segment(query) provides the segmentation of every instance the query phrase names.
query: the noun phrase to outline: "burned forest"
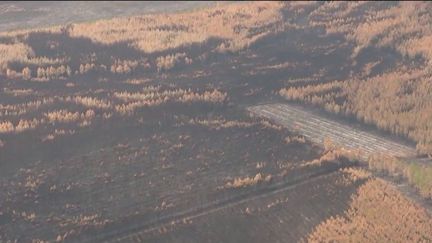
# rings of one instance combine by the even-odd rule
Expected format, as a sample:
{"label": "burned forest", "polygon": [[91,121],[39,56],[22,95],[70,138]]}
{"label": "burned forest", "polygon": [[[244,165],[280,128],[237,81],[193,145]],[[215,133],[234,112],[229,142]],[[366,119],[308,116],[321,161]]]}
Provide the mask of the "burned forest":
{"label": "burned forest", "polygon": [[370,242],[432,242],[432,4],[428,2],[268,2],[247,2],[79,2],[3,2],[0,6],[0,242]]}

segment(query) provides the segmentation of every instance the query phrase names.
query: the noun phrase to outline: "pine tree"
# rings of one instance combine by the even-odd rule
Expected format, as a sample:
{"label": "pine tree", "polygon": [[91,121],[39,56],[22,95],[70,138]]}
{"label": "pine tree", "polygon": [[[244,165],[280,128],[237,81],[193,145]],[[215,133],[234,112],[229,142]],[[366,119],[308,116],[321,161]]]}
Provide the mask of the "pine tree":
{"label": "pine tree", "polygon": [[67,65],[66,69],[66,73],[68,77],[70,77],[72,73],[72,71],[69,65],[68,67]]}
{"label": "pine tree", "polygon": [[22,75],[24,79],[28,80],[31,79],[32,76],[30,75],[32,74],[30,68],[26,67],[22,70]]}

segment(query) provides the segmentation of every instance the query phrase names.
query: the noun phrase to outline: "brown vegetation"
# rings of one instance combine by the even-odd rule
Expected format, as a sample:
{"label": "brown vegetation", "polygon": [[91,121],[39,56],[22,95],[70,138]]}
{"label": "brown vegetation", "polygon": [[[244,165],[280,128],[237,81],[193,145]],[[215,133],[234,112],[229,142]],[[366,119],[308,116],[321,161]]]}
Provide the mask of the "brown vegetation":
{"label": "brown vegetation", "polygon": [[140,93],[116,92],[114,94],[115,97],[126,102],[128,102],[114,106],[116,111],[122,114],[129,114],[133,113],[135,109],[142,107],[146,107],[159,105],[170,101],[184,103],[195,102],[202,101],[200,102],[220,103],[225,100],[227,95],[217,90],[210,91],[206,91],[202,93],[192,92],[191,90],[175,89],[177,90],[154,91],[154,89],[159,89],[159,87],[150,86]]}
{"label": "brown vegetation", "polygon": [[194,125],[199,125],[206,126],[213,129],[218,130],[225,128],[246,128],[255,125],[254,123],[232,120],[218,119],[208,120],[192,119],[187,123]]}
{"label": "brown vegetation", "polygon": [[[111,65],[110,70],[112,73],[127,74],[133,71],[138,67],[139,63],[138,61],[126,60],[115,60],[113,64]],[[146,61],[144,64],[144,66],[148,66],[149,65]]]}
{"label": "brown vegetation", "polygon": [[56,129],[55,128],[54,133],[49,134],[45,136],[41,139],[42,142],[54,140],[57,137],[67,135],[71,135],[75,134],[75,130],[68,130],[60,129]]}
{"label": "brown vegetation", "polygon": [[168,70],[174,67],[178,62],[183,61],[186,63],[190,64],[191,63],[191,59],[187,57],[185,53],[177,53],[169,55],[158,57],[156,60],[156,64],[158,71],[163,70]]}
{"label": "brown vegetation", "polygon": [[37,57],[32,49],[26,44],[20,42],[16,42],[8,44],[4,44],[0,43],[0,74],[4,74],[9,78],[16,78],[19,76],[26,78],[32,75],[29,71],[28,67],[24,68],[21,73],[17,73],[17,71],[9,69],[9,63],[14,62],[18,62],[27,65],[32,64],[40,66],[51,65],[59,65],[65,62],[65,60],[57,58],[56,59],[52,59],[45,57]]}
{"label": "brown vegetation", "polygon": [[6,73],[7,65],[9,62],[16,61],[23,61],[27,60],[28,56],[34,56],[33,50],[31,50],[31,48],[26,45],[22,43],[15,43],[13,44],[0,44],[0,69],[1,73]]}
{"label": "brown vegetation", "polygon": [[[48,239],[80,241],[72,238],[78,229],[104,227],[108,218],[128,223],[129,213],[146,218],[152,218],[151,209],[166,209],[172,206],[172,211],[193,206],[193,202],[217,198],[209,188],[236,188],[221,191],[227,194],[264,186],[270,181],[299,172],[307,172],[356,161],[358,152],[338,148],[328,139],[324,140],[324,153],[319,157],[317,151],[304,136],[289,133],[287,129],[263,119],[245,119],[228,101],[249,105],[272,97],[274,90],[285,84],[292,85],[278,92],[287,99],[314,104],[335,113],[352,116],[397,134],[408,136],[418,142],[417,148],[420,153],[432,153],[431,98],[430,4],[416,3],[411,7],[403,3],[395,6],[370,8],[368,2],[301,3],[253,2],[228,4],[186,13],[148,15],[75,24],[50,30],[58,34],[51,36],[43,29],[40,41],[37,30],[0,34],[0,38],[8,37],[0,47],[0,76],[6,77],[0,109],[0,146],[9,166],[27,155],[20,166],[46,172],[46,176],[12,175],[0,182],[2,203],[8,206],[7,213],[19,207],[35,207],[35,212],[21,210],[9,220],[7,215],[0,219],[6,221],[0,227],[8,230],[6,240],[24,232],[23,240],[34,232],[43,232],[40,227],[53,228],[54,236],[47,232]],[[331,219],[319,226],[310,237],[310,241],[389,241],[401,239],[408,241],[430,240],[430,222],[422,210],[404,198],[391,186],[380,180],[371,179],[359,191],[346,215]],[[432,196],[431,169],[418,164],[409,165],[377,158],[369,163],[371,169],[406,177],[426,197]],[[417,66],[399,62],[377,75],[375,71],[385,64],[384,57],[363,62],[359,60],[366,49],[389,47],[402,54],[404,59],[420,59]],[[353,168],[345,168],[333,174],[343,174],[342,182],[354,187],[371,178],[369,171]],[[320,59],[338,48],[343,49],[336,57],[348,62],[341,66],[341,74],[327,73],[333,66]],[[331,42],[319,34],[319,29],[301,23],[308,15],[310,25],[326,27],[327,33],[345,37],[348,43],[322,44],[318,41]],[[49,45],[48,57],[36,55],[39,42]],[[89,149],[92,153],[67,160],[49,158],[69,156],[67,148],[79,156]],[[83,44],[84,53],[61,47],[74,42]],[[278,33],[295,22],[300,24],[294,32]],[[118,147],[104,147],[116,138],[123,139]],[[383,219],[403,222],[400,229],[386,223]],[[253,43],[260,44],[231,56],[222,53],[243,50]],[[353,62],[353,71],[348,77],[343,74],[349,67],[349,60]],[[85,197],[85,203],[76,206],[68,204]],[[60,193],[54,202],[46,193]],[[275,34],[261,43],[255,41],[270,34]],[[50,38],[64,38],[64,44]],[[43,83],[29,82],[23,80],[36,81],[57,81]],[[87,48],[93,48],[97,53],[88,52]],[[90,124],[92,129],[79,129]],[[29,35],[37,37],[33,44]],[[336,56],[329,54],[329,63]],[[66,151],[51,151],[58,147]],[[326,205],[323,199],[317,206]],[[285,82],[282,77],[293,77]],[[355,46],[351,54],[348,47]],[[334,189],[321,184],[327,190]],[[312,14],[306,13],[316,7]]]}
{"label": "brown vegetation", "polygon": [[262,182],[268,182],[271,180],[272,176],[270,175],[265,176],[260,173],[259,173],[254,176],[255,177],[236,178],[235,178],[233,182],[227,182],[225,186],[225,188],[237,188],[250,186],[255,185]]}
{"label": "brown vegetation", "polygon": [[324,163],[334,162],[338,162],[342,159],[346,159],[352,162],[357,161],[359,158],[359,151],[346,149],[344,148],[336,148],[336,147],[326,151],[322,154],[320,158],[315,159],[311,161],[306,162],[300,165],[301,167],[310,166],[320,166]]}
{"label": "brown vegetation", "polygon": [[347,41],[355,43],[356,46],[352,52],[351,58],[355,65],[357,56],[366,48],[390,48],[409,58],[420,56],[425,60],[420,62],[416,67],[403,63],[398,63],[396,67],[378,75],[373,74],[372,70],[383,61],[381,60],[369,62],[363,68],[364,72],[352,76],[347,80],[340,80],[297,87],[291,87],[280,90],[280,95],[290,100],[296,100],[320,106],[331,112],[351,116],[355,116],[360,120],[396,134],[406,136],[417,142],[417,149],[420,154],[432,154],[432,131],[429,122],[432,118],[432,100],[430,94],[432,89],[431,80],[432,48],[430,44],[432,33],[431,17],[432,4],[426,2],[404,3],[398,3],[393,6],[371,2],[330,2],[319,5],[309,16],[309,23],[313,26],[323,26],[329,34],[339,33],[344,35]]}
{"label": "brown vegetation", "polygon": [[0,122],[0,134],[3,133],[14,133],[12,132],[19,133],[28,130],[33,129],[40,125],[42,121],[35,118],[31,120],[28,120],[20,119],[16,125],[9,121],[6,121]]}
{"label": "brown vegetation", "polygon": [[308,237],[307,242],[430,242],[432,239],[432,219],[425,209],[403,196],[395,187],[380,179],[371,179],[358,189],[357,195],[353,196],[351,205],[349,210],[342,216],[331,217],[316,227]]}
{"label": "brown vegetation", "polygon": [[7,116],[18,116],[23,115],[31,111],[32,111],[36,110],[45,105],[53,104],[54,100],[53,98],[44,98],[39,100],[26,102],[24,103],[10,105],[6,104],[0,104],[0,117]]}
{"label": "brown vegetation", "polygon": [[[43,98],[43,99],[10,105],[6,104],[0,104],[0,134],[16,134],[48,125],[54,129],[42,137],[42,141],[49,141],[60,135],[70,135],[76,132],[62,132],[64,129],[57,129],[58,124],[70,124],[85,127],[91,125],[95,118],[109,119],[116,115],[131,115],[136,109],[146,107],[155,106],[169,102],[184,103],[202,102],[211,103],[221,103],[225,101],[227,94],[217,90],[213,90],[200,92],[195,92],[189,89],[164,89],[160,86],[150,86],[143,87],[142,92],[131,93],[127,92],[114,92],[105,98],[98,98],[90,96],[56,96],[53,98]],[[40,110],[44,110],[56,104],[71,105],[79,105],[86,109],[81,111],[77,110],[73,111],[67,108],[59,109],[49,109],[43,113],[41,117],[33,115]],[[245,124],[241,123],[237,124],[232,122],[228,122],[222,126],[226,127]],[[28,114],[32,114],[33,118],[28,118]]]}
{"label": "brown vegetation", "polygon": [[280,15],[279,11],[283,4],[276,2],[255,2],[246,4],[222,4],[218,6],[185,13],[148,15],[136,17],[123,18],[119,18],[107,21],[103,20],[92,23],[74,24],[68,30],[71,36],[78,37],[88,37],[95,41],[106,44],[131,41],[132,45],[146,52],[150,52],[159,51],[191,43],[203,42],[212,37],[227,39],[226,45],[229,50],[238,50],[248,45],[257,39],[260,34],[250,35],[248,29],[265,26],[271,23],[275,23],[280,20]]}
{"label": "brown vegetation", "polygon": [[359,180],[362,180],[370,178],[372,175],[370,172],[364,169],[350,167],[348,168],[344,168],[340,170],[346,175],[348,175],[348,179],[352,182],[355,182]]}
{"label": "brown vegetation", "polygon": [[429,121],[432,120],[432,100],[430,94],[432,91],[432,76],[423,69],[414,69],[408,70],[405,66],[398,69],[366,79],[356,78],[352,80],[342,81],[336,81],[314,85],[309,85],[301,87],[292,87],[280,90],[279,94],[290,100],[295,100],[304,102],[323,107],[328,111],[349,116],[355,116],[360,120],[396,134],[406,136],[418,142],[417,148],[418,152],[423,154],[432,153],[432,131],[429,125]]}
{"label": "brown vegetation", "polygon": [[[122,60],[112,57],[112,63],[107,66],[95,64],[95,55],[85,58],[81,58],[79,68],[75,71],[65,64],[70,61],[70,56],[58,56],[54,58],[43,56],[37,56],[27,42],[29,35],[33,34],[44,33],[66,34],[70,37],[82,37],[89,38],[96,43],[111,44],[129,42],[131,46],[147,52],[163,51],[172,48],[198,43],[203,43],[212,38],[223,39],[223,44],[217,49],[223,51],[235,51],[245,48],[260,38],[283,28],[281,21],[281,10],[283,4],[276,2],[257,2],[248,4],[237,3],[229,4],[221,4],[217,6],[193,11],[171,14],[154,14],[124,18],[117,18],[110,20],[101,20],[90,23],[82,23],[48,28],[0,33],[0,37],[12,38],[12,43],[0,44],[0,73],[11,79],[21,78],[29,80],[42,81],[48,81],[52,79],[68,77],[74,74],[85,74],[93,70],[107,70],[119,74],[128,74],[140,66],[148,68],[152,65],[146,60],[139,61],[133,60]],[[170,69],[180,62],[187,64],[193,63],[193,59],[184,53],[174,53],[158,57],[155,61],[158,70],[166,70]],[[37,65],[32,71],[27,67],[21,71],[10,67],[11,62],[16,62],[26,65]],[[56,41],[51,41],[46,44],[53,50],[57,49],[60,44]]]}
{"label": "brown vegetation", "polygon": [[[70,67],[67,65],[61,65],[57,67],[51,66],[45,68],[41,67],[38,67],[36,73],[37,80],[49,80],[54,78],[67,77],[71,76],[72,72]],[[32,78],[31,77],[31,72],[28,79]],[[24,75],[24,69],[23,71],[23,77]]]}
{"label": "brown vegetation", "polygon": [[52,111],[45,113],[45,115],[48,120],[48,122],[57,122],[66,123],[75,122],[81,120],[90,120],[94,118],[95,114],[96,113],[92,110],[88,110],[80,114],[79,112],[73,112],[63,109],[62,110],[58,110]]}
{"label": "brown vegetation", "polygon": [[298,143],[302,144],[306,143],[306,140],[304,136],[297,135],[295,136],[288,136],[285,138],[285,142],[288,144],[293,143]]}
{"label": "brown vegetation", "polygon": [[415,161],[411,161],[407,159],[407,161],[402,161],[399,159],[388,156],[382,155],[378,155],[370,158],[369,161],[369,168],[372,170],[387,174],[391,176],[398,177],[402,177],[408,180],[408,182],[416,188],[423,197],[428,198],[432,198],[432,168],[429,164],[421,163]]}
{"label": "brown vegetation", "polygon": [[110,101],[103,99],[99,99],[92,97],[87,97],[77,96],[75,97],[66,97],[65,100],[67,102],[73,102],[77,104],[80,104],[88,108],[108,109],[112,107]]}
{"label": "brown vegetation", "polygon": [[[33,90],[31,89],[14,89],[4,88],[3,91],[6,94],[12,95],[16,97],[23,96],[28,96],[32,94],[33,92]],[[1,115],[1,110],[0,113]]]}
{"label": "brown vegetation", "polygon": [[[357,45],[353,53],[354,58],[362,49],[372,45],[394,47],[404,55],[408,55],[412,57],[419,54],[430,60],[432,59],[432,48],[429,44],[432,37],[432,26],[430,20],[431,16],[432,4],[425,2],[420,2],[408,3],[402,2],[383,10],[378,7],[372,2],[331,2],[320,6],[309,16],[310,24],[315,25],[324,26],[328,34],[335,33],[343,33],[349,41],[354,41]],[[357,14],[360,10],[362,14]]]}

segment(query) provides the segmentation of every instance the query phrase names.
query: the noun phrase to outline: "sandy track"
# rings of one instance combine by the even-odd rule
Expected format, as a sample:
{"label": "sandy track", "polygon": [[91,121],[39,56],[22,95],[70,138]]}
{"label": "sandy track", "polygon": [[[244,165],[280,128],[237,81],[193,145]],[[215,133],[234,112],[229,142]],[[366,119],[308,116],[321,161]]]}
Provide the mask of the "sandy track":
{"label": "sandy track", "polygon": [[260,185],[255,189],[226,198],[221,199],[208,204],[202,205],[171,214],[162,216],[151,221],[140,222],[138,219],[131,223],[121,224],[113,230],[104,230],[104,232],[98,232],[98,234],[94,234],[95,238],[91,237],[80,240],[80,242],[121,242],[142,241],[145,236],[160,229],[165,226],[174,225],[186,221],[205,216],[218,211],[235,206],[283,192],[294,188],[302,184],[312,183],[321,178],[332,175],[342,168],[352,166],[349,162],[344,164],[332,164],[321,167],[316,170],[295,176],[291,176],[283,181],[266,185]]}

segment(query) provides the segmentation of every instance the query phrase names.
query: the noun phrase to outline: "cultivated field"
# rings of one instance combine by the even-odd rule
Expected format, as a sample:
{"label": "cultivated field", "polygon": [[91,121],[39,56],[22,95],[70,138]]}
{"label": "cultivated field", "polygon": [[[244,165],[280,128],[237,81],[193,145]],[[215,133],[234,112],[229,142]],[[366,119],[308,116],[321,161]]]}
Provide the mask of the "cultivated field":
{"label": "cultivated field", "polygon": [[330,139],[335,145],[354,150],[359,150],[363,159],[367,161],[370,156],[375,154],[385,154],[396,157],[407,158],[416,156],[415,148],[378,136],[348,125],[320,116],[296,106],[287,104],[268,104],[249,107],[248,110],[256,114],[270,119],[292,130],[297,131],[313,142],[319,144],[323,144],[326,139]]}

